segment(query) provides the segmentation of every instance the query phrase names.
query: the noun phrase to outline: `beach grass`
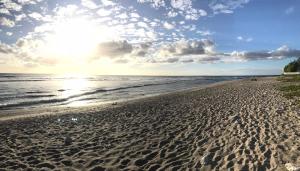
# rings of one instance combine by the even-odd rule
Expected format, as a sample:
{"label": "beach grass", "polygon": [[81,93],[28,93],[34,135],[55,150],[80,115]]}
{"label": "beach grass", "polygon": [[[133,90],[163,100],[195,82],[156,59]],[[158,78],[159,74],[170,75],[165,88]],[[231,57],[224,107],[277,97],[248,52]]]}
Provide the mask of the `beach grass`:
{"label": "beach grass", "polygon": [[283,83],[284,84],[280,84],[279,89],[279,90],[283,92],[285,97],[291,99],[295,97],[300,97],[300,76],[298,75],[294,75],[296,76],[280,76],[277,80]]}
{"label": "beach grass", "polygon": [[278,81],[285,82],[300,82],[300,75],[286,75],[288,76],[281,75],[283,76],[279,76],[277,79]]}

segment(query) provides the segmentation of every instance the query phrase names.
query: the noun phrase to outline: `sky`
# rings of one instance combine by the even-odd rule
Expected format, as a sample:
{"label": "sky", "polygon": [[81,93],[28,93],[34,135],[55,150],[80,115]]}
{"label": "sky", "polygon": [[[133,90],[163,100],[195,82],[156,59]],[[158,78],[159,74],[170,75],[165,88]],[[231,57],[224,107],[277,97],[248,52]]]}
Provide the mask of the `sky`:
{"label": "sky", "polygon": [[300,0],[294,0],[141,0],[13,0],[0,0],[0,72],[7,73],[43,73],[66,74],[135,75],[255,75],[281,74],[284,65],[300,56]]}

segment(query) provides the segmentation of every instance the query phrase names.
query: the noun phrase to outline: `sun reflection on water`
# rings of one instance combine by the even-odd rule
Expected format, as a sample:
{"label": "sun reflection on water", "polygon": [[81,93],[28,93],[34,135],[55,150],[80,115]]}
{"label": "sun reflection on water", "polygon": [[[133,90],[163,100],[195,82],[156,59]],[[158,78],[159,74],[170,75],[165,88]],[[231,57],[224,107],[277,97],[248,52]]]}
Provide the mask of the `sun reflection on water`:
{"label": "sun reflection on water", "polygon": [[68,78],[63,81],[62,89],[61,90],[61,94],[63,98],[75,98],[75,99],[76,100],[69,103],[68,106],[81,106],[86,104],[88,102],[84,101],[77,101],[76,98],[78,98],[84,93],[87,91],[88,91],[90,85],[88,79],[85,77],[75,77],[73,78]]}

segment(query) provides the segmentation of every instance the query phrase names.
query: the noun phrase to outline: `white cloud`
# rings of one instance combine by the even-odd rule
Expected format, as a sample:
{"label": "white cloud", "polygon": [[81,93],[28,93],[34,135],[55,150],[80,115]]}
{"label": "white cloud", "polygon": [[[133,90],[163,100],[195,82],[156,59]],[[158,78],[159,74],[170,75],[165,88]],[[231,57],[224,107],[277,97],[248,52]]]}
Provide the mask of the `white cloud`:
{"label": "white cloud", "polygon": [[15,52],[13,51],[13,47],[4,43],[3,44],[0,40],[0,53],[7,54]]}
{"label": "white cloud", "polygon": [[163,57],[182,56],[194,55],[213,54],[214,52],[214,42],[213,42],[210,40],[205,39],[199,40],[183,40],[185,39],[174,42],[165,44],[164,44],[160,47],[155,56]]}
{"label": "white cloud", "polygon": [[[153,7],[157,9],[162,8],[164,8],[166,11],[166,15],[169,17],[175,17],[179,15],[183,16],[186,20],[196,20],[203,16],[207,16],[207,12],[205,10],[201,9],[197,9],[193,7],[193,1],[191,0],[170,0],[172,1],[166,0],[138,0],[138,2],[143,3],[148,3]],[[165,5],[168,4],[169,4],[170,2],[170,6]]]}
{"label": "white cloud", "polygon": [[0,17],[0,25],[8,27],[14,27],[15,26],[15,22],[14,21],[4,17]]}
{"label": "white cloud", "polygon": [[128,16],[125,12],[123,13],[119,14],[121,15],[116,16],[116,18],[125,19],[129,18],[128,17]]}
{"label": "white cloud", "polygon": [[250,0],[212,0],[209,4],[209,6],[212,10],[214,14],[225,13],[233,13],[233,12],[236,8],[240,8],[244,5],[248,3],[249,3]]}
{"label": "white cloud", "polygon": [[14,34],[11,32],[6,32],[7,37],[8,36],[12,36]]}
{"label": "white cloud", "polygon": [[174,25],[167,22],[163,22],[165,23],[163,24],[164,28],[169,29],[167,30],[173,29],[176,27]]}
{"label": "white cloud", "polygon": [[192,1],[190,0],[171,0],[170,4],[171,4],[172,7],[183,11],[183,10],[187,10],[191,8],[192,8]]}
{"label": "white cloud", "polygon": [[132,52],[133,48],[133,46],[126,41],[115,41],[111,42],[105,42],[101,43],[98,45],[98,49],[97,58],[102,57],[108,57],[112,58],[119,57],[124,55],[129,54]]}
{"label": "white cloud", "polygon": [[291,49],[284,45],[275,50],[271,51],[249,51],[251,52],[244,51],[240,52],[238,51],[234,51],[229,55],[234,58],[243,60],[247,61],[252,60],[275,60],[293,57],[295,57],[299,58],[300,56],[300,50],[295,49]]}
{"label": "white cloud", "polygon": [[253,38],[250,37],[246,39],[246,42],[250,42],[253,41]]}
{"label": "white cloud", "polygon": [[26,18],[26,15],[24,14],[19,14],[21,15],[17,15],[16,14],[15,19],[17,22],[23,20],[21,19]]}
{"label": "white cloud", "polygon": [[98,10],[97,13],[98,15],[104,17],[102,16],[107,16],[111,14],[111,11],[109,10],[107,10],[103,8],[102,8]]}
{"label": "white cloud", "polygon": [[130,16],[134,18],[139,18],[141,16],[137,13],[131,13]]}
{"label": "white cloud", "polygon": [[22,7],[22,6],[16,3],[11,0],[2,0],[3,5],[6,9],[14,11],[21,11]]}
{"label": "white cloud", "polygon": [[115,3],[111,0],[101,0],[102,4],[105,6],[113,6],[117,4]]}
{"label": "white cloud", "polygon": [[243,40],[243,37],[239,36],[236,38],[239,40]]}
{"label": "white cloud", "polygon": [[74,15],[78,9],[78,6],[74,5],[68,5],[66,6],[58,7],[53,10],[57,16],[74,16]]}
{"label": "white cloud", "polygon": [[200,34],[202,36],[210,36],[214,34],[214,33],[208,30],[197,30],[196,33]]}
{"label": "white cloud", "polygon": [[37,1],[33,0],[17,0],[17,2],[23,5],[30,4],[36,4],[36,2],[40,2],[43,0],[35,0]]}
{"label": "white cloud", "polygon": [[36,20],[38,20],[38,21],[43,19],[43,16],[40,14],[36,12],[35,12],[28,14],[28,16]]}
{"label": "white cloud", "polygon": [[285,10],[285,14],[290,15],[288,14],[292,14],[295,10],[296,9],[292,6],[290,7]]}
{"label": "white cloud", "polygon": [[166,5],[165,0],[137,0],[137,2],[142,3],[148,3],[154,8],[166,7]]}
{"label": "white cloud", "polygon": [[144,22],[139,22],[136,24],[140,27],[148,28],[149,26]]}
{"label": "white cloud", "polygon": [[173,11],[169,11],[167,14],[168,17],[172,18],[177,16],[179,14],[177,12]]}
{"label": "white cloud", "polygon": [[248,38],[245,37],[239,36],[238,35],[237,40],[246,42],[250,42],[254,40],[253,39],[252,37],[246,37]]}
{"label": "white cloud", "polygon": [[10,15],[10,13],[8,9],[4,8],[0,8],[0,14],[3,14]]}
{"label": "white cloud", "polygon": [[81,5],[90,9],[94,9],[98,8],[98,5],[92,0],[81,0]]}
{"label": "white cloud", "polygon": [[190,20],[198,20],[200,17],[208,15],[206,14],[208,13],[204,10],[200,9],[199,10],[195,9],[191,9],[187,11],[186,10],[185,19]]}

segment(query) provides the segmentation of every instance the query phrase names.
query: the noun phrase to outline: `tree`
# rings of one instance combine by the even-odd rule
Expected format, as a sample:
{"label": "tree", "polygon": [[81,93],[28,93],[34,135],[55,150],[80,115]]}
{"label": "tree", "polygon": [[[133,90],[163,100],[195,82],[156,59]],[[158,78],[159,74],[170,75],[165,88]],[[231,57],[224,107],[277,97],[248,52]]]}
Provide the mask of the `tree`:
{"label": "tree", "polygon": [[298,59],[293,61],[288,64],[284,67],[284,72],[295,72],[300,71],[300,58]]}

